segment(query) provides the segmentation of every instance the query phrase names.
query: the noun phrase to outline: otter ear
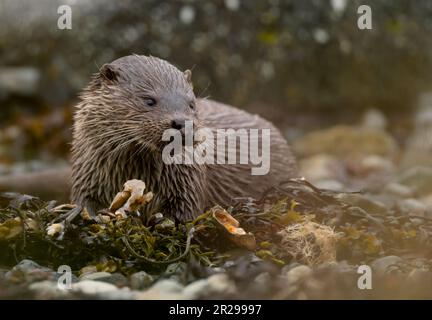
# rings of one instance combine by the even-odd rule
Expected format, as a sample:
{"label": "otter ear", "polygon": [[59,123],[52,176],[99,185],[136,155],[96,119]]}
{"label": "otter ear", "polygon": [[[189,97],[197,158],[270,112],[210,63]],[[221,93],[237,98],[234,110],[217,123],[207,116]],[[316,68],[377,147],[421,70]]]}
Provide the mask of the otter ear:
{"label": "otter ear", "polygon": [[104,80],[109,82],[113,83],[118,81],[118,77],[119,73],[117,68],[112,65],[108,64],[104,64],[100,69],[100,74]]}
{"label": "otter ear", "polygon": [[187,82],[191,85],[192,85],[192,74],[191,70],[188,69],[184,71],[184,75]]}

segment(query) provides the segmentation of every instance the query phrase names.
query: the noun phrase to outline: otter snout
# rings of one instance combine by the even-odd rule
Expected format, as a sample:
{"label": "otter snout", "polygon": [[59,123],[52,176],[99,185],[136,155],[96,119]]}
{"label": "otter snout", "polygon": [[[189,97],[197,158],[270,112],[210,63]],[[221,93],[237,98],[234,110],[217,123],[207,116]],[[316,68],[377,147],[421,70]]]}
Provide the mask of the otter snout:
{"label": "otter snout", "polygon": [[[185,128],[185,124],[187,120],[183,118],[177,118],[171,121],[171,128],[179,130],[183,130]],[[190,119],[189,121],[191,121]]]}

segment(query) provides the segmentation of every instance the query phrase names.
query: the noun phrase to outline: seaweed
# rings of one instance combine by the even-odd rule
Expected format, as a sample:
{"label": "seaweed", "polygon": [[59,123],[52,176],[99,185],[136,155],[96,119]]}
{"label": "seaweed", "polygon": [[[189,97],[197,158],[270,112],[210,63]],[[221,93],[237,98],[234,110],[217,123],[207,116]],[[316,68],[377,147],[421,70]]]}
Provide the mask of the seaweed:
{"label": "seaweed", "polygon": [[[67,204],[58,206],[54,201],[46,202],[32,196],[9,193],[0,193],[0,265],[11,266],[25,257],[54,268],[66,264],[76,271],[88,266],[96,266],[98,271],[118,272],[129,274],[139,270],[161,273],[173,262],[197,263],[206,267],[220,266],[230,255],[230,250],[241,247],[254,253],[260,258],[281,266],[293,261],[297,261],[311,265],[345,259],[353,263],[366,262],[379,256],[415,252],[429,254],[432,225],[432,219],[422,218],[422,224],[412,223],[416,217],[404,216],[393,210],[379,214],[367,212],[346,202],[344,194],[320,189],[301,179],[292,179],[268,191],[261,199],[237,198],[233,206],[225,209],[217,205],[193,220],[183,224],[173,221],[159,213],[147,219],[137,214],[119,215],[99,214],[97,221],[90,219],[84,208],[80,215],[66,226],[61,222],[53,225],[65,211],[74,207]],[[246,237],[247,244],[238,237]]]}

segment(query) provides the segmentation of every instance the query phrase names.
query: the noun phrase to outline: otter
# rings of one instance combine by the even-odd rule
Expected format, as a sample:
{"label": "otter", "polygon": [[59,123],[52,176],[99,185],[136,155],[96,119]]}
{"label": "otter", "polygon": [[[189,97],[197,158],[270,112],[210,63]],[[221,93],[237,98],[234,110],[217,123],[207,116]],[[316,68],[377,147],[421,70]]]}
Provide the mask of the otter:
{"label": "otter", "polygon": [[[194,94],[190,70],[182,71],[166,61],[152,56],[130,55],[118,59],[101,67],[80,95],[80,100],[75,109],[74,115],[71,169],[60,170],[61,174],[49,173],[38,175],[54,186],[59,186],[58,178],[62,177],[69,185],[72,202],[87,209],[94,218],[100,209],[108,208],[112,200],[127,180],[139,179],[145,182],[147,190],[152,191],[154,196],[151,202],[145,206],[145,216],[160,212],[180,222],[190,220],[204,212],[208,208],[215,205],[230,206],[235,198],[246,197],[258,198],[267,190],[285,180],[298,176],[295,160],[285,139],[274,125],[260,117],[228,105],[207,99],[197,98]],[[250,163],[218,163],[167,164],[163,158],[163,150],[169,143],[161,138],[167,129],[178,129],[183,135],[186,121],[192,122],[194,131],[205,127],[213,131],[220,129],[266,129],[270,131],[270,165],[268,173],[263,175],[252,175]],[[19,188],[7,189],[13,179],[7,177],[0,180],[0,189],[20,192]],[[27,188],[40,186],[40,178],[37,183],[26,182]],[[239,157],[239,145],[235,145],[235,154]],[[231,151],[232,146],[228,145],[225,156]],[[70,170],[70,180],[64,179]],[[49,188],[43,187],[45,195]],[[71,219],[78,213],[76,209]]]}
{"label": "otter", "polygon": [[[146,207],[146,215],[161,212],[180,221],[190,220],[202,213],[209,207],[217,204],[228,207],[236,197],[258,197],[269,188],[297,175],[295,160],[286,141],[278,130],[269,122],[260,117],[228,105],[195,96],[189,69],[183,72],[166,61],[152,56],[130,55],[118,59],[101,67],[81,94],[81,102],[77,105],[74,117],[72,153],[72,201],[86,207],[92,214],[108,206],[126,180],[139,179],[145,182],[148,189],[154,193],[154,198]],[[265,175],[251,175],[251,164],[166,164],[162,158],[162,151],[167,142],[161,140],[164,131],[172,128],[182,130],[186,121],[192,121],[194,128],[231,129],[270,129],[270,172]]]}

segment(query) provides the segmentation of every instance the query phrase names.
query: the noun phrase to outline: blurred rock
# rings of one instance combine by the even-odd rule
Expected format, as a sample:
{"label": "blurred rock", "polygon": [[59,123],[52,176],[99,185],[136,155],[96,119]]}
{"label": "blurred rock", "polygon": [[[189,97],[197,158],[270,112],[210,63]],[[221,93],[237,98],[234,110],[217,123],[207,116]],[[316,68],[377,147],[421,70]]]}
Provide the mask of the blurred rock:
{"label": "blurred rock", "polygon": [[401,161],[401,167],[406,168],[414,166],[432,166],[432,93],[431,93],[420,96],[419,109],[414,116],[414,130],[410,137],[407,140],[406,148]]}
{"label": "blurred rock", "polygon": [[399,183],[408,187],[411,188],[416,195],[424,196],[432,193],[432,167],[417,166],[408,169],[403,172],[400,176],[398,180]]}
{"label": "blurred rock", "polygon": [[412,190],[408,187],[399,183],[393,182],[388,184],[387,184],[384,189],[384,192],[398,197],[405,198],[411,197],[413,194]]}
{"label": "blurred rock", "polygon": [[368,155],[379,155],[385,157],[394,157],[398,150],[397,142],[388,134],[382,131],[374,129],[351,126],[340,125],[328,129],[317,131],[307,134],[294,142],[293,147],[294,152],[301,157],[305,157],[320,154],[327,154],[336,156],[340,158],[344,158]]}
{"label": "blurred rock", "polygon": [[52,300],[65,298],[70,294],[69,290],[64,290],[59,288],[57,282],[45,280],[45,281],[36,282],[31,284],[29,287],[30,290],[34,291],[37,297],[37,299],[54,299]]}
{"label": "blurred rock", "polygon": [[365,195],[357,193],[341,193],[337,195],[336,194],[336,198],[345,203],[349,204],[354,207],[359,207],[369,213],[386,213],[387,209],[385,205],[379,201],[374,199],[369,195]]}
{"label": "blurred rock", "polygon": [[399,201],[398,204],[398,208],[404,213],[408,215],[419,216],[424,217],[426,213],[427,209],[426,205],[419,201],[415,199],[409,198],[411,199],[404,199]]}
{"label": "blurred rock", "polygon": [[269,273],[268,272],[264,272],[255,277],[254,282],[255,282],[260,285],[264,285],[268,283],[271,279],[271,277]]}
{"label": "blurred rock", "polygon": [[302,265],[295,267],[288,271],[285,275],[289,283],[297,283],[302,281],[306,279],[311,276],[313,272],[311,268],[307,266],[303,265]]}
{"label": "blurred rock", "polygon": [[300,174],[313,183],[315,183],[321,180],[332,180],[336,179],[341,176],[341,172],[339,172],[343,170],[343,167],[336,157],[330,155],[324,154],[318,154],[299,160],[299,166]]}
{"label": "blurred rock", "polygon": [[38,70],[34,68],[30,67],[0,67],[0,98],[3,96],[8,96],[14,94],[26,96],[33,95],[37,92],[39,83],[41,76]]}
{"label": "blurred rock", "polygon": [[162,279],[155,283],[152,287],[147,290],[142,292],[143,293],[138,294],[137,298],[143,300],[183,300],[189,298],[183,294],[184,287],[176,281],[171,279]]}
{"label": "blurred rock", "polygon": [[106,272],[94,272],[96,273],[92,273],[86,274],[80,277],[80,280],[83,281],[87,280],[98,281],[109,283],[114,285],[118,287],[122,287],[126,286],[128,282],[126,277],[119,273],[113,273],[113,274]]}
{"label": "blurred rock", "polygon": [[16,282],[34,282],[48,280],[53,280],[57,278],[58,274],[51,269],[41,266],[35,262],[29,259],[25,259],[20,262],[15,266],[8,272],[7,272],[5,276],[8,280]]}
{"label": "blurred rock", "polygon": [[365,112],[365,113],[362,120],[361,125],[362,126],[366,128],[375,129],[384,131],[386,129],[388,121],[386,117],[380,110],[374,109],[370,109]]}
{"label": "blurred rock", "polygon": [[[375,155],[367,155],[369,156],[362,157],[360,161],[359,160],[355,169],[357,175],[366,176],[373,174],[375,175],[377,174],[381,175],[385,174],[388,175],[394,173],[395,167],[392,161],[383,157]],[[349,169],[353,169],[352,167]]]}
{"label": "blurred rock", "polygon": [[72,284],[72,291],[83,293],[83,294],[94,295],[106,293],[106,292],[117,291],[118,289],[115,285],[99,281],[88,280],[84,280],[77,283]]}
{"label": "blurred rock", "polygon": [[376,274],[380,274],[391,273],[399,270],[397,266],[397,264],[402,262],[403,261],[401,257],[395,256],[386,256],[373,260],[370,265],[373,271],[378,273]]}
{"label": "blurred rock", "polygon": [[154,277],[150,275],[144,271],[140,271],[135,273],[130,276],[130,285],[132,289],[137,290],[141,290],[149,287],[154,281]]}
{"label": "blurred rock", "polygon": [[190,299],[197,299],[201,297],[210,297],[213,295],[222,294],[228,295],[236,293],[236,289],[235,284],[226,274],[216,274],[211,276],[206,279],[199,280],[194,282],[190,284],[184,288],[183,294]]}
{"label": "blurred rock", "polygon": [[321,180],[314,183],[315,186],[321,189],[327,190],[338,191],[342,191],[346,190],[346,187],[341,182],[334,180],[329,180],[331,179],[327,180]]}

